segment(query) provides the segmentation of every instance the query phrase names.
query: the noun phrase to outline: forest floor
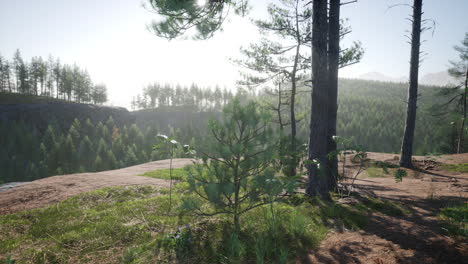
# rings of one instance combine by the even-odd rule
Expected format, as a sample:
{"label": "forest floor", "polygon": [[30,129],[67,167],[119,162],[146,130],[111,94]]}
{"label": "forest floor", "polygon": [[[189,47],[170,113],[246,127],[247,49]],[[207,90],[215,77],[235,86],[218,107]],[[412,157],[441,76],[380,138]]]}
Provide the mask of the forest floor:
{"label": "forest floor", "polygon": [[[368,221],[362,229],[350,230],[338,224],[328,234],[319,247],[308,255],[308,263],[373,263],[378,264],[401,263],[464,263],[468,257],[468,246],[465,240],[457,240],[447,235],[438,215],[442,209],[455,203],[466,203],[468,199],[468,173],[447,171],[446,164],[459,164],[468,163],[468,153],[466,154],[422,157],[415,157],[417,169],[408,171],[402,182],[396,182],[393,174],[382,171],[365,171],[355,182],[355,190],[361,197],[376,197],[402,206],[404,213],[400,215],[385,214],[377,210],[368,212],[366,216]],[[155,178],[136,176],[146,172],[169,167],[169,160],[163,160],[112,171],[55,176],[39,180],[0,192],[0,215],[51,205],[75,195],[104,187],[136,185],[151,185],[159,188],[168,187],[168,181]],[[368,159],[396,164],[395,154],[368,153]],[[173,159],[173,168],[180,168],[192,163],[192,159]],[[336,202],[347,204],[358,203],[357,198],[341,198]],[[346,168],[349,176],[357,169],[357,165],[350,163]]]}
{"label": "forest floor", "polygon": [[[360,194],[398,203],[405,208],[406,213],[398,216],[393,216],[375,211],[369,213],[367,217],[368,222],[362,230],[347,230],[343,228],[338,228],[328,234],[327,238],[322,242],[318,250],[309,256],[309,263],[361,263],[365,264],[416,263],[467,263],[468,255],[468,246],[467,241],[457,241],[446,235],[438,215],[441,209],[457,202],[468,203],[468,173],[450,172],[445,170],[443,164],[462,164],[468,162],[468,153],[455,155],[446,155],[434,157],[415,156],[415,170],[408,170],[408,176],[401,182],[397,182],[391,173],[371,177],[365,173],[355,181],[356,191]],[[396,164],[395,154],[374,153],[368,153],[368,159]],[[353,199],[342,199],[342,203],[354,203]],[[348,169],[352,170],[356,165],[350,164]]]}

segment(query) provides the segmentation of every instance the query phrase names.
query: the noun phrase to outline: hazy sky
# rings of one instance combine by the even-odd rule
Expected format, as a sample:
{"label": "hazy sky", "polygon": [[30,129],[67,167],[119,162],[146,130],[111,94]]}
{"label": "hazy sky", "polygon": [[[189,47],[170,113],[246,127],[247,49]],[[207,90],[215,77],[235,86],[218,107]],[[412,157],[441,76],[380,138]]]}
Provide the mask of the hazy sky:
{"label": "hazy sky", "polygon": [[[236,57],[240,46],[259,39],[255,27],[245,18],[232,18],[226,25],[223,31],[210,40],[204,41],[178,40],[170,42],[152,35],[145,27],[157,16],[142,8],[142,0],[0,0],[0,54],[10,59],[17,48],[21,50],[24,58],[28,60],[33,56],[41,56],[45,58],[50,54],[61,59],[63,63],[71,64],[75,63],[88,70],[94,81],[106,83],[109,89],[111,104],[128,106],[132,96],[140,92],[142,87],[151,82],[162,82],[179,83],[187,85],[193,82],[204,85],[233,87],[238,75],[238,69],[228,61],[228,57]],[[400,6],[387,10],[389,5],[413,2],[408,0],[359,0],[357,4],[342,6],[342,17],[349,17],[353,32],[347,38],[343,45],[352,40],[361,40],[366,52],[362,63],[342,70],[340,74],[346,77],[356,77],[364,73],[376,71],[395,77],[407,75],[410,47],[404,36],[410,28],[410,23],[406,19],[412,11],[406,6]],[[449,59],[455,59],[456,55],[452,47],[460,42],[468,30],[468,0],[424,0],[423,17],[437,22],[434,34],[427,32],[422,36],[425,41],[421,49],[428,53],[422,65],[421,74],[446,70]],[[254,17],[265,17],[268,0],[250,0],[253,10],[250,15]]]}

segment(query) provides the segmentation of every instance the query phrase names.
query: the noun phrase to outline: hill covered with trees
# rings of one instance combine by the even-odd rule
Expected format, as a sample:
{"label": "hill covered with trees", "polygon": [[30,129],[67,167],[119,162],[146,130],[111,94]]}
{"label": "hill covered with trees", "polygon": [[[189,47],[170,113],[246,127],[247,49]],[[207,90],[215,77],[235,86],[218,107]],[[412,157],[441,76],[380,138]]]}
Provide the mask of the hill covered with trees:
{"label": "hill covered with trees", "polygon": [[22,57],[21,53],[18,49],[14,55],[12,60],[5,59],[0,53],[0,92],[15,93],[33,95],[37,95],[81,103],[85,103],[102,104],[107,102],[107,88],[105,84],[93,84],[91,77],[87,71],[76,65],[61,64],[60,59],[51,56],[46,60],[41,57],[32,57],[30,62],[25,61]]}
{"label": "hill covered with trees", "polygon": [[[339,102],[337,126],[337,135],[348,138],[369,151],[398,153],[401,145],[401,136],[404,124],[406,92],[407,85],[403,83],[384,82],[352,79],[340,79],[339,85]],[[278,97],[273,94],[273,89],[269,88],[257,90],[238,90],[234,92],[224,89],[199,88],[195,85],[188,87],[153,84],[145,88],[142,94],[135,97],[133,106],[139,110],[134,112],[137,122],[157,124],[160,120],[159,128],[169,123],[182,131],[194,131],[193,127],[194,119],[199,123],[208,116],[193,115],[192,112],[220,112],[223,106],[235,96],[262,101],[264,106],[270,109],[278,104]],[[422,155],[432,153],[454,153],[456,144],[453,124],[447,120],[446,116],[440,115],[432,108],[447,99],[439,93],[448,88],[433,86],[421,86],[418,110],[418,120],[416,129],[415,154]],[[297,115],[299,120],[298,125],[298,139],[306,144],[311,101],[308,95],[309,88],[302,86],[298,90]],[[282,119],[286,124],[289,118],[287,112],[282,112]],[[186,121],[179,123],[182,113],[187,113],[184,117]],[[156,116],[165,115],[164,122]],[[287,86],[283,96],[288,97]],[[285,105],[282,110],[287,110]]]}
{"label": "hill covered with trees", "polygon": [[[236,96],[244,100],[253,99],[260,101],[265,109],[277,103],[277,98],[268,89],[247,91],[241,89],[235,92],[226,89],[176,86],[154,84],[145,88],[142,94],[135,97],[133,106],[140,109],[129,113],[125,110],[95,107],[79,104],[65,104],[61,102],[47,116],[38,108],[30,109],[29,114],[23,110],[11,110],[11,100],[7,106],[10,111],[2,110],[0,136],[6,141],[1,144],[6,147],[0,158],[3,182],[35,179],[57,174],[114,169],[150,161],[161,158],[152,148],[156,141],[156,134],[167,134],[191,146],[204,145],[209,134],[207,126],[209,119],[218,117],[223,107]],[[368,151],[398,153],[403,129],[405,108],[405,84],[345,79],[340,79],[340,86],[337,131],[338,136],[348,138]],[[456,149],[456,137],[453,125],[443,116],[436,115],[431,107],[445,99],[437,94],[445,87],[421,86],[421,91],[415,143],[415,154],[420,155],[435,153],[454,153]],[[302,145],[307,143],[308,113],[311,104],[309,96],[298,96],[297,108],[298,118],[298,138]],[[69,110],[77,107],[95,109],[74,112]],[[299,90],[299,94],[306,94],[309,88],[302,86]],[[7,114],[13,112],[22,113],[14,117],[4,118]],[[50,117],[38,125],[41,115]],[[283,111],[282,118],[287,122],[288,118],[287,113]],[[86,156],[86,161],[77,158]],[[55,104],[44,104],[49,108]],[[15,123],[6,123],[7,119]],[[28,151],[32,145],[34,150]]]}

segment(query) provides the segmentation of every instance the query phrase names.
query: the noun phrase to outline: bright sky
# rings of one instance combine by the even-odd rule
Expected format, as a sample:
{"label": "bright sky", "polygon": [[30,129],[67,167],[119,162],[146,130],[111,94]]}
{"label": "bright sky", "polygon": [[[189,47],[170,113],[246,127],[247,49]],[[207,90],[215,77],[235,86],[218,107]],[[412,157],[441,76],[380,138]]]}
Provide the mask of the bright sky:
{"label": "bright sky", "polygon": [[[235,80],[239,77],[237,68],[229,62],[227,58],[239,56],[239,47],[259,39],[254,26],[245,18],[233,18],[224,26],[224,31],[207,41],[178,40],[168,41],[151,34],[145,27],[157,16],[142,8],[142,0],[0,0],[0,54],[10,59],[18,47],[27,61],[33,56],[41,56],[45,58],[50,54],[61,59],[62,63],[75,64],[87,69],[96,83],[102,82],[108,85],[111,104],[128,107],[132,96],[140,92],[143,86],[152,82],[189,84],[193,82],[202,85],[234,87]],[[357,4],[342,6],[342,16],[349,18],[353,31],[344,44],[349,40],[361,40],[366,51],[365,57],[361,63],[342,70],[340,74],[345,77],[356,77],[364,73],[376,71],[395,77],[407,75],[410,48],[404,36],[411,27],[406,19],[412,11],[408,6],[400,6],[387,10],[389,5],[412,2],[408,0],[359,0]],[[424,0],[424,18],[434,19],[437,23],[434,35],[430,33],[424,33],[422,50],[428,53],[422,65],[421,73],[444,71],[447,67],[449,59],[456,59],[456,54],[453,50],[453,45],[459,44],[468,30],[468,20],[465,15],[468,10],[468,0]],[[272,0],[250,0],[253,6],[252,17],[264,17],[266,13],[266,5]]]}

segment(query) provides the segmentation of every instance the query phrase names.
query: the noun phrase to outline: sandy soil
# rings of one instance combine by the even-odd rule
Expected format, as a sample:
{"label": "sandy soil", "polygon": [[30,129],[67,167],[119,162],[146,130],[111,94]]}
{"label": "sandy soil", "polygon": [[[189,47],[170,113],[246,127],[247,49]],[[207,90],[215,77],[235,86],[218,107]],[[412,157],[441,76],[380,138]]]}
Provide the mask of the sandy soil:
{"label": "sandy soil", "polygon": [[[455,173],[443,171],[436,162],[452,164],[468,162],[468,154],[460,154],[458,155],[446,155],[438,157],[415,157],[415,163],[421,170],[408,170],[408,176],[400,183],[396,183],[392,176],[375,178],[361,178],[355,182],[357,191],[363,194],[375,196],[395,201],[400,203],[410,210],[410,216],[394,217],[374,212],[368,216],[369,222],[363,230],[356,231],[350,230],[332,231],[321,244],[319,250],[310,254],[308,258],[309,263],[366,263],[380,264],[403,263],[468,263],[468,246],[466,241],[456,241],[444,235],[440,223],[436,217],[441,208],[455,200],[468,202],[468,173]],[[375,160],[394,162],[394,154],[374,153],[368,153],[368,157]]]}
{"label": "sandy soil", "polygon": [[[93,173],[85,173],[55,176],[38,180],[0,192],[0,214],[6,214],[23,210],[43,207],[66,199],[74,195],[104,187],[136,185],[151,185],[159,187],[169,187],[169,182],[165,180],[149,178],[149,177],[136,176],[142,173],[158,169],[169,168],[169,160],[162,160],[139,165],[116,170]],[[191,159],[173,159],[173,168],[179,168],[193,163]]]}

